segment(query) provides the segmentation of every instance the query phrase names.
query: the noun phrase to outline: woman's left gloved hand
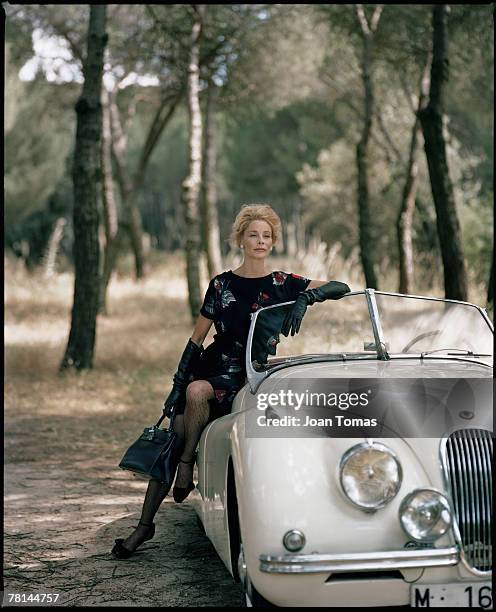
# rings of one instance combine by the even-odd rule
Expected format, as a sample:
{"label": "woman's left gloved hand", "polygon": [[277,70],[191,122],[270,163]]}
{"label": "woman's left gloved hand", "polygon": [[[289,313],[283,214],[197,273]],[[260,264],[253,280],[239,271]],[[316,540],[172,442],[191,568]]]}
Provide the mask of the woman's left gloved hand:
{"label": "woman's left gloved hand", "polygon": [[338,299],[342,297],[351,290],[347,284],[337,281],[331,281],[316,288],[300,292],[292,308],[286,316],[281,329],[281,333],[287,337],[291,331],[291,337],[299,332],[302,320],[305,314],[307,307],[317,302],[322,302],[329,299]]}

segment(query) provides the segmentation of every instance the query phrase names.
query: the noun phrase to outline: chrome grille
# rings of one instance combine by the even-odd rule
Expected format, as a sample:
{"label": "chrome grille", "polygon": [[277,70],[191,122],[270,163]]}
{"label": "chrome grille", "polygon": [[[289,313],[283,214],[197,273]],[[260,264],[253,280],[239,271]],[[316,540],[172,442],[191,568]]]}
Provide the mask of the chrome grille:
{"label": "chrome grille", "polygon": [[455,534],[463,551],[466,561],[470,567],[482,572],[490,572],[492,567],[491,528],[492,506],[492,439],[490,431],[478,429],[464,429],[455,432],[448,437],[444,450],[443,462],[454,511]]}

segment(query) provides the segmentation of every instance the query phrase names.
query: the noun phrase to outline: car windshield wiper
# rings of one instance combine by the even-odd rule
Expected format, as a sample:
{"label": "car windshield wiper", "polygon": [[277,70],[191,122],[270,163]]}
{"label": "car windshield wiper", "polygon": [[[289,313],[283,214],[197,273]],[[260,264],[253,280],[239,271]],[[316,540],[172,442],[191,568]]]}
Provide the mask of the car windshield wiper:
{"label": "car windshield wiper", "polygon": [[439,348],[441,349],[436,349],[428,351],[421,352],[421,358],[427,355],[429,355],[437,352],[458,351],[457,353],[452,353],[448,352],[447,355],[460,355],[476,357],[489,357],[493,354],[474,353],[473,351],[463,349],[453,348]]}
{"label": "car windshield wiper", "polygon": [[344,352],[339,353],[317,353],[304,355],[284,357],[282,361],[272,361],[263,365],[265,369],[270,368],[275,368],[279,366],[283,366],[303,363],[304,362],[313,362],[321,360],[324,361],[343,361],[369,358],[377,353],[373,352],[354,352],[350,353]]}
{"label": "car windshield wiper", "polygon": [[344,353],[310,353],[312,354],[298,355],[293,355],[287,356],[277,357],[269,362],[262,364],[260,364],[266,367],[275,366],[283,364],[290,364],[307,360],[314,360],[318,358],[329,358],[332,360],[341,360],[347,355]]}

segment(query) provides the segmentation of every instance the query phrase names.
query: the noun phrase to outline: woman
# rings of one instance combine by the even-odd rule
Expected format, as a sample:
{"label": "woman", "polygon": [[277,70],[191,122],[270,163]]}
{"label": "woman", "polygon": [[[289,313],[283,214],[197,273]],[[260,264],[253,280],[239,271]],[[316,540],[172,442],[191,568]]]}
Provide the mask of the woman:
{"label": "woman", "polygon": [[[165,403],[166,410],[175,409],[174,429],[179,437],[180,454],[173,493],[174,501],[181,503],[194,488],[193,475],[196,448],[202,432],[209,421],[229,413],[236,393],[246,382],[244,358],[251,313],[261,307],[297,299],[280,329],[284,335],[297,333],[308,304],[329,299],[338,299],[351,289],[344,283],[313,280],[281,271],[269,272],[266,260],[280,236],[281,222],[275,211],[267,204],[244,205],[234,221],[230,238],[244,253],[243,263],[236,269],[221,273],[210,281],[199,316],[175,374],[173,388]],[[129,558],[140,544],[154,536],[155,530],[153,519],[169,488],[152,478],[149,482],[139,523],[135,530],[126,540],[117,539],[112,552],[116,558]],[[202,344],[213,322],[216,330],[214,340],[202,354]]]}

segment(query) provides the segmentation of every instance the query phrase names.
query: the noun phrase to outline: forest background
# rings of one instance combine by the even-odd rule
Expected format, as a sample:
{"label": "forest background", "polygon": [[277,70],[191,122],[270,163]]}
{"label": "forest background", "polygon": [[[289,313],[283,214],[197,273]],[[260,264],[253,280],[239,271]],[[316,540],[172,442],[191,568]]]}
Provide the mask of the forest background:
{"label": "forest background", "polygon": [[[398,219],[410,168],[411,146],[420,89],[432,45],[431,5],[385,5],[371,41],[368,60],[373,107],[368,108],[364,68],[364,36],[355,5],[216,5],[206,9],[200,53],[199,96],[203,121],[203,187],[199,199],[203,256],[210,276],[224,268],[236,255],[226,241],[233,218],[243,202],[270,202],[283,219],[283,239],[277,253],[297,262],[312,248],[328,266],[319,272],[330,278],[346,271],[360,288],[367,285],[360,258],[360,225],[357,180],[357,145],[363,136],[364,122],[371,121],[366,155],[368,187],[368,226],[365,248],[373,259],[377,289],[399,291]],[[112,149],[107,186],[123,234],[117,269],[131,273],[130,251],[136,256],[135,276],[145,277],[147,260],[187,248],[183,181],[188,174],[188,107],[185,87],[190,49],[191,5],[158,6],[108,5],[108,35],[103,82],[110,109],[108,132]],[[88,6],[11,5],[6,25],[5,220],[5,250],[22,258],[30,270],[43,265],[45,274],[72,269],[73,195],[71,175],[75,138],[75,103],[80,95],[88,16]],[[493,238],[492,188],[493,104],[493,26],[491,5],[452,5],[449,10],[448,50],[449,78],[445,84],[444,117],[449,173],[453,186],[470,299],[486,306]],[[415,266],[407,292],[443,295],[443,268],[429,175],[420,135],[417,144],[418,179],[415,186],[411,239]],[[101,267],[104,263],[106,212],[100,197]],[[364,20],[371,20],[375,5],[365,5]]]}
{"label": "forest background", "polygon": [[[97,215],[80,215],[84,202],[74,197],[77,175],[73,174],[91,8],[87,5],[26,5],[3,3],[5,19],[5,392],[4,578],[6,591],[59,591],[70,605],[161,605],[164,591],[169,605],[240,605],[240,592],[191,517],[192,509],[166,500],[160,511],[166,513],[144,562],[135,562],[131,581],[109,554],[114,537],[124,535],[138,518],[146,485],[116,467],[124,451],[144,427],[156,421],[210,277],[241,262],[240,252],[227,243],[232,220],[243,203],[268,201],[282,217],[283,237],[268,265],[319,279],[340,279],[357,291],[371,285],[383,290],[453,297],[445,276],[461,266],[466,272],[466,298],[492,311],[491,265],[493,250],[493,4],[443,6],[437,35],[442,37],[442,121],[450,188],[444,194],[456,212],[455,241],[461,260],[445,267],[441,245],[446,224],[439,223],[419,118],[429,100],[434,37],[433,5],[107,5],[106,12],[101,119],[91,184]],[[58,374],[70,333],[75,284],[74,235],[94,218],[97,230],[97,273],[85,287],[98,295],[96,343],[82,369]]]}

